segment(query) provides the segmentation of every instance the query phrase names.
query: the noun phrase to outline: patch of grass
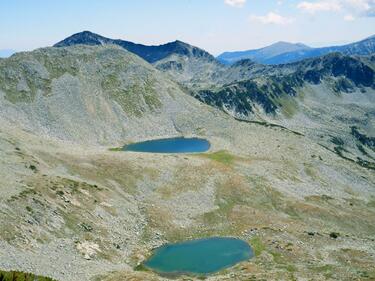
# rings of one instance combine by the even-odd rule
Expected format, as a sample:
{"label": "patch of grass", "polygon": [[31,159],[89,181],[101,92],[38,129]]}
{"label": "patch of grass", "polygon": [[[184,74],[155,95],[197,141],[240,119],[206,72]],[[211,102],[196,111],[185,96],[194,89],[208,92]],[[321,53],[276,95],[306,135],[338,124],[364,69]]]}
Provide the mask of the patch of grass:
{"label": "patch of grass", "polygon": [[286,118],[291,118],[297,113],[298,109],[298,105],[295,99],[288,96],[281,99],[279,101],[281,105],[281,109]]}
{"label": "patch of grass", "polygon": [[150,270],[142,263],[138,264],[134,269],[136,271],[144,271],[146,272]]}
{"label": "patch of grass", "polygon": [[296,266],[292,265],[293,264],[289,264],[286,266],[286,270],[289,272],[296,272],[297,270]]}
{"label": "patch of grass", "polygon": [[312,166],[312,165],[305,164],[304,166],[304,170],[306,174],[307,175],[312,178],[315,179],[319,178],[318,177],[316,173],[316,172]]}
{"label": "patch of grass", "polygon": [[114,152],[123,151],[123,147],[116,147],[114,148],[109,148],[109,152],[110,151]]}
{"label": "patch of grass", "polygon": [[204,154],[202,155],[210,159],[221,163],[225,165],[230,165],[234,162],[235,158],[235,156],[224,150],[220,150],[220,151],[208,154]]}
{"label": "patch of grass", "polygon": [[256,236],[249,241],[249,242],[254,252],[255,256],[259,256],[265,249],[265,246],[261,240],[260,237]]}
{"label": "patch of grass", "polygon": [[121,77],[117,73],[113,73],[106,76],[101,83],[101,85],[105,92],[121,106],[124,111],[132,116],[141,117],[148,110],[154,112],[158,110],[162,105],[158,95],[155,89],[155,82],[150,78],[139,79],[135,79],[129,84],[125,83]]}
{"label": "patch of grass", "polygon": [[279,264],[283,264],[284,262],[283,258],[281,254],[277,252],[270,252],[270,253],[273,257],[274,262]]}
{"label": "patch of grass", "polygon": [[34,275],[30,273],[19,272],[13,271],[0,271],[0,280],[3,281],[55,281],[52,279],[47,277],[37,276]]}
{"label": "patch of grass", "polygon": [[[0,65],[0,88],[5,94],[5,98],[12,103],[25,102],[29,103],[34,101],[37,94],[40,93],[44,96],[50,96],[52,89],[52,83],[54,79],[56,79],[65,74],[69,74],[73,76],[78,75],[79,69],[78,62],[67,59],[67,57],[63,55],[49,57],[51,56],[43,52],[35,51],[31,56],[27,55],[18,55],[11,58],[4,63]],[[25,87],[18,88],[21,83]],[[49,75],[44,75],[46,71]]]}
{"label": "patch of grass", "polygon": [[328,279],[331,278],[332,278],[334,269],[333,265],[328,264],[312,268],[313,271],[318,273],[322,273],[324,277]]}
{"label": "patch of grass", "polygon": [[316,267],[313,269],[318,272],[322,272],[331,271],[333,268],[333,266],[328,264],[325,265]]}

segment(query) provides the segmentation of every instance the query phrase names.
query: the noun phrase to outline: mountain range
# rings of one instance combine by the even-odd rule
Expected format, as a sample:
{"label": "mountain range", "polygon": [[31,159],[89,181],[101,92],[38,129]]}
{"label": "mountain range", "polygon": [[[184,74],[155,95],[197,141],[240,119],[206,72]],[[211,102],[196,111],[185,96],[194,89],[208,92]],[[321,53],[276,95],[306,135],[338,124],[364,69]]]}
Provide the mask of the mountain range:
{"label": "mountain range", "polygon": [[[361,41],[341,46],[334,46],[318,48],[313,48],[301,43],[278,42],[269,46],[260,49],[236,52],[225,52],[217,57],[217,61],[224,64],[231,64],[244,59],[248,59],[261,64],[268,64],[272,65],[289,63],[299,61],[308,58],[316,57],[334,52],[339,52],[348,55],[369,55],[375,52],[375,36],[371,36]],[[118,39],[113,39],[107,38],[89,31],[85,31],[75,34],[55,44],[54,47],[63,47],[80,44],[91,45],[113,44],[118,45],[131,52],[136,54],[150,63],[154,63],[165,59],[173,54],[175,55],[201,58],[210,61],[214,61],[214,57],[207,52],[197,47],[195,47],[181,41],[176,41],[156,46],[149,46]],[[174,65],[175,68],[180,66]]]}
{"label": "mountain range", "polygon": [[225,52],[219,55],[217,58],[219,61],[225,64],[232,64],[240,60],[249,59],[259,63],[267,64],[267,60],[272,60],[273,58],[283,54],[288,53],[308,50],[313,49],[308,46],[301,43],[297,43],[295,44],[287,42],[278,42],[263,48],[252,50],[232,52]]}
{"label": "mountain range", "polygon": [[[117,45],[139,56],[152,64],[158,70],[168,75],[170,79],[182,85],[192,96],[205,103],[218,108],[237,118],[252,121],[270,122],[285,126],[291,129],[307,133],[312,138],[324,143],[328,147],[335,148],[330,139],[320,138],[320,130],[306,124],[307,120],[314,122],[308,114],[315,114],[328,104],[341,108],[333,118],[330,111],[325,112],[326,117],[321,122],[321,130],[329,130],[333,124],[327,124],[323,126],[324,120],[332,119],[339,119],[338,123],[342,123],[341,136],[334,132],[329,135],[339,138],[344,134],[348,139],[343,156],[357,161],[357,156],[364,163],[369,163],[368,166],[375,167],[373,151],[371,147],[368,151],[361,144],[353,145],[348,143],[356,143],[350,128],[358,125],[361,113],[355,118],[356,122],[350,122],[340,114],[347,111],[347,104],[343,101],[358,91],[356,103],[366,104],[366,100],[371,100],[375,89],[374,56],[364,56],[375,52],[375,37],[371,37],[362,41],[339,47],[332,47],[317,49],[310,48],[302,44],[277,43],[272,46],[250,52],[253,59],[258,58],[269,61],[279,58],[291,58],[292,61],[296,60],[296,53],[302,60],[293,63],[272,65],[260,64],[251,59],[242,59],[231,65],[222,64],[204,50],[179,41],[157,46],[148,46],[136,44],[126,41],[109,39],[87,31],[70,36],[54,46],[61,47],[84,44],[89,45],[103,45],[112,44]],[[299,99],[303,95],[318,103],[322,107],[309,106],[309,111],[301,110]],[[366,116],[362,122],[370,134],[374,132],[375,128]],[[323,105],[315,98],[320,97],[324,93],[327,104]],[[240,53],[241,59],[247,56]],[[340,103],[337,95],[341,94]],[[352,115],[357,114],[354,109]],[[367,105],[372,108],[371,104]]]}
{"label": "mountain range", "polygon": [[[42,48],[29,52],[20,52],[0,60],[0,246],[0,280],[4,270],[28,272],[60,280],[85,281],[153,280],[206,278],[210,280],[371,280],[375,278],[374,264],[375,202],[375,57],[371,38],[338,50],[333,48],[327,53],[285,64],[262,64],[246,57],[225,65],[204,50],[180,41],[176,41],[158,46],[148,46],[121,40],[114,40],[86,31],[73,35],[51,47]],[[254,258],[209,276],[191,276],[161,275],[144,267],[144,261],[154,253],[155,248],[174,242],[218,236],[235,237],[247,242],[253,248]],[[205,153],[179,154],[158,154],[123,151],[123,146],[134,142],[172,137],[203,138],[210,142],[211,148]],[[279,43],[270,48],[257,53],[268,60],[288,54],[287,49],[303,54],[315,50],[306,46]]]}
{"label": "mountain range", "polygon": [[75,45],[79,44],[90,45],[98,45],[111,44],[120,46],[125,49],[139,56],[148,62],[153,63],[161,60],[173,54],[201,57],[204,58],[215,59],[210,54],[203,50],[180,41],[176,40],[176,41],[157,46],[149,46],[135,43],[128,41],[117,39],[110,39],[94,33],[88,31],[84,31],[73,35],[55,44],[54,47],[63,47]]}
{"label": "mountain range", "polygon": [[[372,112],[373,105],[372,100],[375,87],[374,56],[358,56],[372,51],[374,37],[339,48],[342,52],[331,52],[338,48],[326,48],[328,54],[287,64],[273,65],[260,64],[248,59],[243,59],[231,65],[222,64],[206,51],[183,42],[177,41],[158,46],[146,46],[126,41],[109,39],[91,32],[85,31],[71,36],[56,44],[57,48],[45,49],[47,56],[43,50],[33,53],[33,58],[37,57],[40,64],[45,65],[50,73],[50,82],[44,78],[42,72],[38,75],[34,74],[31,81],[26,71],[22,80],[10,80],[6,73],[20,73],[21,69],[11,70],[23,60],[27,53],[22,53],[3,62],[4,68],[3,75],[0,79],[7,100],[12,102],[31,101],[38,97],[38,89],[47,97],[53,88],[53,78],[66,71],[77,78],[77,64],[71,64],[66,68],[67,59],[59,59],[61,55],[67,53],[73,62],[73,57],[83,56],[76,51],[85,49],[69,49],[75,46],[118,46],[111,51],[104,49],[99,52],[100,57],[110,52],[114,54],[103,60],[103,65],[112,60],[115,53],[120,54],[119,49],[126,50],[131,62],[138,56],[139,62],[131,64],[123,64],[125,76],[109,73],[102,78],[97,77],[96,81],[102,81],[100,87],[121,105],[129,118],[150,114],[155,114],[159,111],[168,112],[167,108],[161,110],[164,99],[158,97],[158,89],[164,89],[156,83],[163,81],[164,86],[172,81],[178,84],[175,89],[179,88],[204,103],[217,108],[238,119],[250,121],[274,123],[304,133],[333,150],[336,146],[331,141],[332,137],[344,139],[345,147],[340,152],[341,156],[364,163],[369,167],[375,167],[373,148],[357,142],[350,128],[354,126],[364,129],[371,135],[375,130],[375,126],[369,121],[372,115],[361,116],[364,105],[368,114]],[[279,53],[291,48],[300,49],[298,53],[318,51],[303,45],[292,45],[285,43],[277,43],[272,47],[258,52],[259,57],[287,56]],[[30,120],[30,124],[39,124],[42,120],[35,114],[24,114],[38,118],[34,120]],[[325,117],[320,122],[319,129],[313,126],[319,114]],[[355,104],[351,113],[353,121],[347,119],[344,114]],[[125,93],[131,93],[131,89],[138,89],[138,99]],[[156,77],[140,73],[141,65]],[[332,129],[333,124],[325,120],[335,120],[335,127],[341,126],[341,130]],[[321,111],[328,105],[337,109],[334,111]],[[87,124],[97,117],[87,115]],[[320,136],[331,130],[327,139]],[[171,85],[160,92],[170,92]],[[124,76],[133,77],[125,83]],[[67,128],[68,124],[58,124],[62,128]],[[57,67],[51,62],[60,60]],[[61,129],[47,128],[51,132]],[[81,115],[83,110],[77,110],[70,118],[80,111]],[[357,99],[350,102],[355,94]],[[80,79],[82,84],[90,85]],[[159,71],[167,76],[160,76]],[[309,99],[311,104],[305,105]],[[300,101],[303,96],[306,101]],[[320,100],[326,100],[323,105]],[[83,133],[84,129],[76,132]]]}
{"label": "mountain range", "polygon": [[307,58],[311,58],[320,56],[334,52],[339,52],[348,55],[368,55],[375,52],[375,36],[372,36],[358,42],[340,46],[334,46],[318,48],[312,48],[300,43],[295,44],[284,42],[279,42],[267,47],[259,49],[239,52],[225,52],[217,57],[219,61],[225,64],[232,64],[237,61],[244,59],[249,59],[262,64],[270,64],[272,65],[289,63],[299,61]]}

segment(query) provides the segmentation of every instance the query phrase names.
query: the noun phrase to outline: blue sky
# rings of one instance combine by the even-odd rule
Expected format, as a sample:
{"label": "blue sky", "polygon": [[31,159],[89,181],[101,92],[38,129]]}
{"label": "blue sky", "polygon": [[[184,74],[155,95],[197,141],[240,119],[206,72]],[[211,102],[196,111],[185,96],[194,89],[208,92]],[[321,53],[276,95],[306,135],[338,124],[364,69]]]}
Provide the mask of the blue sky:
{"label": "blue sky", "polygon": [[203,48],[216,55],[226,50],[241,50],[257,48],[279,41],[302,42],[313,46],[345,43],[358,40],[375,34],[375,0],[261,0],[0,0],[0,49],[28,50],[52,45],[70,35],[85,30],[89,30],[111,38],[119,38],[145,44],[159,44],[178,39]]}

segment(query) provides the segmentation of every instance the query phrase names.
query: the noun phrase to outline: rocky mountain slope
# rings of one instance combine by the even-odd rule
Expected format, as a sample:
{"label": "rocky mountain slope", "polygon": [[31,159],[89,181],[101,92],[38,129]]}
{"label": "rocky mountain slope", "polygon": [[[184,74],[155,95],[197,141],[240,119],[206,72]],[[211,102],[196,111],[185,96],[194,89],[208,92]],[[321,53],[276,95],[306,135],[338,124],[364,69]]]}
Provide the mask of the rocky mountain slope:
{"label": "rocky mountain slope", "polygon": [[263,64],[270,64],[272,65],[289,63],[303,60],[304,59],[316,57],[335,52],[339,52],[346,55],[372,55],[375,51],[375,36],[373,36],[357,42],[340,46],[334,46],[319,48],[311,48],[302,44],[278,43],[261,49],[238,52],[227,52],[218,56],[218,58],[222,63],[230,64],[243,59],[250,59]]}
{"label": "rocky mountain slope", "polygon": [[[375,219],[375,175],[373,171],[374,143],[374,57],[351,57],[335,54],[281,66],[263,66],[245,59],[229,67],[218,64],[207,57],[198,61],[199,56],[172,54],[151,64],[120,46],[100,44],[45,48],[30,52],[16,54],[0,61],[0,271],[22,271],[63,281],[167,280],[167,278],[140,266],[156,247],[167,243],[216,236],[236,237],[246,241],[254,248],[255,258],[210,276],[205,280],[371,280],[375,278]],[[197,136],[209,140],[212,146],[206,154],[147,154],[120,151],[116,148],[130,142],[171,136]],[[202,67],[202,77],[194,76],[199,70],[199,64],[212,66]],[[179,275],[176,280],[197,279]],[[181,67],[172,65],[181,60]]]}
{"label": "rocky mountain slope", "polygon": [[173,82],[146,62],[134,55],[121,48],[112,45],[95,47],[83,46],[76,46],[68,48],[47,48],[28,53],[20,53],[0,62],[0,101],[1,117],[25,129],[49,136],[67,140],[90,143],[94,142],[104,144],[139,136],[174,134],[178,130],[183,130],[183,122],[190,123],[191,114],[199,115],[198,111],[205,113],[207,109],[193,98],[187,95]]}
{"label": "rocky mountain slope", "polygon": [[[242,65],[252,69],[250,78],[229,83],[217,88],[196,91],[195,96],[203,102],[222,109],[226,112],[238,118],[251,121],[270,122],[285,126],[293,130],[306,133],[319,142],[340,154],[369,168],[375,169],[375,151],[371,141],[375,133],[375,125],[373,118],[375,111],[375,75],[373,57],[361,58],[345,56],[339,53],[334,53],[319,58],[306,60],[297,63],[275,67],[264,67],[243,61]],[[355,132],[357,129],[366,131],[361,141]],[[363,142],[367,138],[367,144]],[[235,64],[234,68],[239,68]]]}
{"label": "rocky mountain slope", "polygon": [[153,65],[158,69],[169,74],[171,78],[181,83],[187,83],[190,85],[204,83],[218,72],[222,70],[223,66],[209,53],[197,47],[192,46],[186,43],[179,41],[172,42],[157,46],[148,46],[127,41],[121,40],[110,39],[88,31],[84,31],[71,36],[54,45],[56,47],[64,47],[82,44],[87,45],[117,45],[137,55]]}
{"label": "rocky mountain slope", "polygon": [[139,56],[148,62],[153,63],[174,54],[190,56],[205,57],[212,57],[208,53],[203,50],[180,41],[176,41],[157,46],[149,46],[135,43],[128,41],[117,39],[113,39],[107,38],[97,34],[88,31],[84,31],[73,35],[55,44],[54,47],[64,47],[82,44],[87,45],[95,46],[96,45],[117,45]]}

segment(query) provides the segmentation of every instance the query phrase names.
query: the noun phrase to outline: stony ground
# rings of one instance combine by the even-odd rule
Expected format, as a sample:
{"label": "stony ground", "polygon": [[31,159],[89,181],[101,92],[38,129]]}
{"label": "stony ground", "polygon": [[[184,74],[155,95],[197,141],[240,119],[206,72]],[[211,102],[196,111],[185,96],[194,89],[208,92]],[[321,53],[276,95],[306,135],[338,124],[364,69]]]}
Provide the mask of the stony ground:
{"label": "stony ground", "polygon": [[[206,278],[213,280],[375,280],[375,171],[336,154],[333,147],[324,148],[316,138],[322,132],[329,138],[336,121],[318,114],[325,111],[344,119],[347,112],[362,117],[362,108],[351,110],[352,97],[343,97],[341,103],[345,110],[341,113],[331,109],[329,104],[304,110],[305,115],[293,114],[286,124],[294,130],[238,121],[223,113],[198,102],[168,77],[137,57],[113,46],[95,47],[76,46],[62,49],[49,48],[19,54],[0,63],[0,271],[17,270],[68,281],[98,280],[164,280],[153,272],[136,270],[155,248],[165,243],[212,236],[234,236],[248,241],[255,250],[255,258]],[[208,153],[171,155],[133,153],[109,150],[129,142],[180,135],[204,137],[211,142],[213,148]],[[356,100],[367,105],[371,98],[356,95]],[[318,97],[309,95],[305,104],[314,105]],[[339,128],[338,135],[350,133],[349,128]],[[354,154],[360,148],[353,142],[349,147]],[[320,127],[313,122],[316,115],[323,120]],[[365,147],[369,158],[374,157],[369,147]],[[373,132],[374,125],[369,126],[367,132]],[[195,279],[191,277],[179,277],[183,280]],[[334,140],[341,150],[340,141]],[[373,114],[370,107],[368,118]]]}
{"label": "stony ground", "polygon": [[207,280],[375,280],[375,177],[374,172],[341,158],[304,137],[280,128],[272,128],[220,118],[221,127],[216,125],[218,120],[210,120],[198,135],[210,140],[212,147],[208,154],[164,155],[109,151],[110,147],[88,146],[42,138],[2,123],[0,131],[0,184],[1,188],[0,211],[0,268],[4,270],[20,270],[63,280],[159,280],[164,279],[151,272],[139,271],[133,269],[152,253],[152,249],[165,243],[210,236],[234,236],[248,241],[255,250],[255,258],[207,278]]}

